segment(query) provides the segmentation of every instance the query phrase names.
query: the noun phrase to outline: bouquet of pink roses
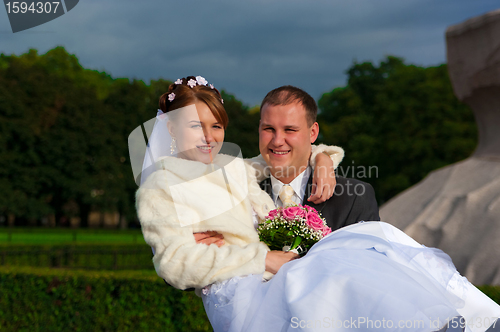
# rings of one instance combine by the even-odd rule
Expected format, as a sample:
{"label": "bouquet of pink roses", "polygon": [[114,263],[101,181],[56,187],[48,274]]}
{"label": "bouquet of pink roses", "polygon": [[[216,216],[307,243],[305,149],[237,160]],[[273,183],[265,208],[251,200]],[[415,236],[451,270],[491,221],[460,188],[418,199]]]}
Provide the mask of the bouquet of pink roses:
{"label": "bouquet of pink roses", "polygon": [[325,221],[314,208],[308,206],[296,205],[272,210],[257,229],[259,233],[260,241],[266,243],[271,250],[296,250],[300,255],[304,255],[309,249],[313,245],[332,231],[327,225]]}

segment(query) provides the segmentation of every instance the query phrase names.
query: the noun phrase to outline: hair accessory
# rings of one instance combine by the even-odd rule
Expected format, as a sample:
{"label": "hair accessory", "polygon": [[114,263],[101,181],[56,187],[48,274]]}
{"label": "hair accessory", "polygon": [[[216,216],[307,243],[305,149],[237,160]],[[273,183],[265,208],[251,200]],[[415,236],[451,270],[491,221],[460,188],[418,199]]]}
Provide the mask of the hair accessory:
{"label": "hair accessory", "polygon": [[196,76],[196,80],[198,84],[198,85],[202,85],[206,86],[208,83],[206,79],[200,76]]}
{"label": "hair accessory", "polygon": [[172,137],[170,148],[171,155],[173,155],[175,153],[176,145],[176,138],[174,137]]}
{"label": "hair accessory", "polygon": [[[211,88],[211,89],[215,89],[214,85],[212,84],[208,84],[208,82],[204,77],[200,76],[196,76],[195,79],[192,78],[185,84],[191,88],[193,88],[198,85],[203,86],[207,86]],[[177,96],[173,92],[168,95],[168,99],[171,103],[175,98]],[[185,80],[181,79],[177,79],[174,83],[174,84],[179,85],[183,84]],[[225,103],[224,102],[222,98],[220,100],[223,105]]]}

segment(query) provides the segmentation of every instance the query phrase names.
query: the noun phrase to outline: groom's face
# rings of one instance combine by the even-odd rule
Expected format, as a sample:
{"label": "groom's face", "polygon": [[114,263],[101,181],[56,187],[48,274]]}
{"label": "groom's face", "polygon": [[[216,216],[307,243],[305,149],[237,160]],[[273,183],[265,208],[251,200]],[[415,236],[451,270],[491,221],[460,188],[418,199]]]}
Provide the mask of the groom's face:
{"label": "groom's face", "polygon": [[272,106],[268,104],[264,105],[261,111],[261,119],[259,127],[259,146],[261,154],[270,168],[273,175],[284,183],[289,183],[307,167],[311,151],[311,145],[316,139],[319,132],[319,128],[316,122],[311,126],[308,125],[306,111],[301,103],[296,102],[286,105]]}

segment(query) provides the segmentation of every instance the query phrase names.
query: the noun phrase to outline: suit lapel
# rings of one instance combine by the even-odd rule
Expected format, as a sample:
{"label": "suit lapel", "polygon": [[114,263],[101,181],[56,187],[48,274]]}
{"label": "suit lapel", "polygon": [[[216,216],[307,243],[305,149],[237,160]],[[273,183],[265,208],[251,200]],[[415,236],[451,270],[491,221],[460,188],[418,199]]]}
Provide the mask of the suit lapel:
{"label": "suit lapel", "polygon": [[269,178],[267,178],[261,182],[260,185],[261,189],[268,193],[268,195],[272,198],[273,198],[272,191],[271,179]]}

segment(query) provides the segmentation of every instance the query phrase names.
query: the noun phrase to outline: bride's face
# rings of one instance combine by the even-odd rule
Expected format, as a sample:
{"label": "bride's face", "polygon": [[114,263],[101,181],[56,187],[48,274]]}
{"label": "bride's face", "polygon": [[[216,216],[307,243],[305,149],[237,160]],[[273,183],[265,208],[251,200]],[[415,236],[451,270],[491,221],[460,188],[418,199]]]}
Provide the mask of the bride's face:
{"label": "bride's face", "polygon": [[207,164],[211,162],[213,157],[220,151],[224,138],[224,128],[217,120],[208,106],[203,102],[198,101],[194,104],[182,108],[175,121],[169,122],[169,130],[174,138],[176,138],[177,152],[178,157],[190,160],[199,161]]}

